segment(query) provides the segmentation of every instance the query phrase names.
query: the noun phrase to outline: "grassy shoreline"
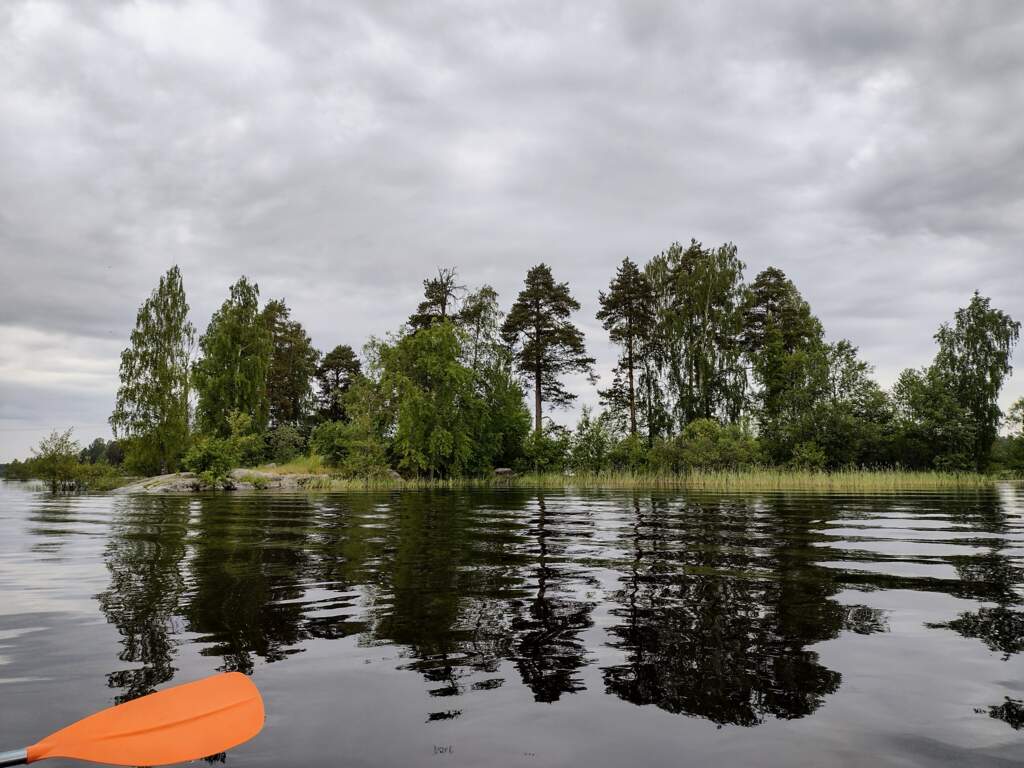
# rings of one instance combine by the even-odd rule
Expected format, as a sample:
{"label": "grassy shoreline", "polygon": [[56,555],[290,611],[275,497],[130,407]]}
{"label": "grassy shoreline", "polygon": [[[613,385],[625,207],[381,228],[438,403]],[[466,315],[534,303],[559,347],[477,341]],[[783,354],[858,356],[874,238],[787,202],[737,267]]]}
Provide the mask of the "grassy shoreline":
{"label": "grassy shoreline", "polygon": [[946,491],[991,489],[1007,479],[990,475],[928,471],[870,470],[841,470],[832,472],[763,468],[732,470],[698,470],[677,474],[608,472],[564,474],[560,473],[526,473],[508,477],[426,479],[402,479],[387,477],[363,479],[344,478],[332,475],[327,467],[310,465],[308,460],[289,465],[260,467],[259,471],[285,475],[292,474],[312,475],[304,485],[311,490],[398,490],[495,488],[584,489],[746,491],[846,491],[869,492]]}

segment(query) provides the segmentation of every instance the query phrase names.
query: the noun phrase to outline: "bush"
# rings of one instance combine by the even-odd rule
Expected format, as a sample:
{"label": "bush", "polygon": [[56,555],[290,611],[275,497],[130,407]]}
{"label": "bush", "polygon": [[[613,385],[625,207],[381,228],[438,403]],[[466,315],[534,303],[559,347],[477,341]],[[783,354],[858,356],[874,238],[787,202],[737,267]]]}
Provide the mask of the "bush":
{"label": "bush", "polygon": [[546,472],[563,471],[566,467],[571,445],[571,436],[568,430],[563,427],[549,423],[542,433],[531,432],[524,442],[523,457],[516,469],[520,471],[529,471]]}
{"label": "bush", "polygon": [[649,453],[645,440],[639,435],[632,435],[624,438],[613,445],[608,457],[609,463],[614,470],[620,471],[641,472],[647,469],[648,465]]}
{"label": "bush", "polygon": [[223,485],[232,469],[238,466],[240,459],[240,450],[235,438],[220,438],[203,436],[196,439],[184,458],[184,466],[199,477],[203,483],[212,486]]}
{"label": "bush", "polygon": [[54,431],[47,437],[40,441],[38,447],[33,449],[33,473],[35,477],[48,483],[52,492],[75,489],[75,473],[79,465],[78,456],[81,447],[72,437],[72,428],[62,433]]}
{"label": "bush", "polygon": [[369,478],[380,477],[387,474],[389,468],[385,446],[373,431],[360,419],[349,423],[338,421],[321,423],[313,432],[310,439],[310,447],[313,452],[323,457],[328,464],[339,469],[344,476],[355,478]]}
{"label": "bush", "polygon": [[827,457],[824,451],[814,441],[806,441],[795,445],[792,452],[792,455],[788,463],[790,467],[798,469],[821,471],[825,468],[827,461]]}
{"label": "bush", "polygon": [[267,433],[267,445],[269,457],[276,463],[281,464],[286,463],[302,454],[305,449],[305,440],[299,430],[291,425],[280,425]]}
{"label": "bush", "polygon": [[697,419],[686,425],[681,434],[673,438],[657,440],[650,452],[649,461],[653,468],[659,471],[678,472],[691,469],[734,469],[758,464],[761,460],[761,452],[757,440],[740,424],[722,425],[713,419]]}
{"label": "bush", "polygon": [[596,418],[592,418],[590,408],[584,407],[571,442],[569,461],[571,467],[578,471],[598,472],[608,467],[610,462],[610,453],[616,441],[616,436],[608,417],[605,413],[599,414]]}

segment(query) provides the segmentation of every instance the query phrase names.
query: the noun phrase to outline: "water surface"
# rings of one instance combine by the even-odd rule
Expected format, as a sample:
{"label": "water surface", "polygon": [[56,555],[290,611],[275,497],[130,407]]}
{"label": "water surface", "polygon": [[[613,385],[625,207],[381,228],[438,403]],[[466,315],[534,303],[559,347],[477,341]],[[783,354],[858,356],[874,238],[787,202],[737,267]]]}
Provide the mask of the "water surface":
{"label": "water surface", "polygon": [[303,495],[228,494],[179,497],[51,496],[25,484],[0,483],[0,749],[18,747],[96,709],[222,669],[250,673],[267,700],[268,724],[258,739],[215,759],[237,766],[708,766],[949,766],[1017,764],[1024,756],[1024,492],[1014,487],[965,495],[705,495],[681,493],[422,492]]}

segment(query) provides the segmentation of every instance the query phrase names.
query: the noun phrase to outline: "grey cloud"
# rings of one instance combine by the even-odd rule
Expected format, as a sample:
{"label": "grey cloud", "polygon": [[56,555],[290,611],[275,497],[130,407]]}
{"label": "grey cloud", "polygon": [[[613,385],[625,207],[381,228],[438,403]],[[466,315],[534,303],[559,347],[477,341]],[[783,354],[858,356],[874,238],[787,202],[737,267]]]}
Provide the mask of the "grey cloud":
{"label": "grey cloud", "polygon": [[[1024,61],[1019,44],[1024,8],[1012,2],[782,3],[537,2],[475,3],[70,2],[7,2],[0,16],[0,329],[26,328],[58,341],[53,355],[87,352],[110,381],[84,395],[47,367],[23,362],[24,350],[0,347],[0,388],[7,402],[0,419],[0,459],[25,451],[21,430],[78,419],[102,425],[116,386],[116,349],[127,337],[137,307],[169,263],[180,263],[199,330],[242,272],[258,280],[265,296],[285,296],[320,347],[360,342],[397,326],[415,303],[420,280],[440,265],[458,265],[467,284],[492,283],[510,303],[527,267],[543,259],[574,287],[602,371],[615,359],[595,320],[596,297],[623,256],[644,260],[678,240],[735,241],[751,275],[771,263],[784,268],[808,297],[833,337],[851,337],[888,383],[902,366],[928,362],[935,328],[978,287],[1013,315],[1024,315],[1021,245]],[[573,381],[585,403],[597,399],[592,387]],[[1017,377],[1006,399],[1024,392]]]}

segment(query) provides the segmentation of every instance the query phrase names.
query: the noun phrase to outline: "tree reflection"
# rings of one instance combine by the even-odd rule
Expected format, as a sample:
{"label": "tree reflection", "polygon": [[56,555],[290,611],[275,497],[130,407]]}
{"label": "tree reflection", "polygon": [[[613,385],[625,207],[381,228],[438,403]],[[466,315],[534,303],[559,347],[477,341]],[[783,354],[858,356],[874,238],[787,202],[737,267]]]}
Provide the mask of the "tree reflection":
{"label": "tree reflection", "polygon": [[[536,539],[536,565],[532,570],[537,589],[532,599],[512,601],[513,654],[524,683],[532,690],[536,702],[555,702],[565,693],[575,693],[585,689],[577,672],[587,664],[587,649],[578,634],[592,625],[591,614],[596,603],[576,600],[568,594],[573,584],[573,576],[560,561],[566,544],[558,537],[558,515],[550,513],[544,495],[536,498],[537,512],[528,534]],[[575,542],[589,534],[576,528],[571,533]]]}
{"label": "tree reflection", "polygon": [[180,498],[146,497],[124,501],[115,515],[105,553],[105,562],[111,576],[111,586],[97,597],[101,611],[121,635],[121,649],[117,659],[137,666],[112,672],[107,677],[109,686],[123,691],[114,698],[119,703],[150,693],[159,685],[170,680],[174,674],[173,659],[177,643],[173,636],[180,630],[179,603],[185,590],[181,565],[186,556],[189,509],[188,501]]}
{"label": "tree reflection", "polygon": [[[653,704],[666,711],[702,717],[720,724],[757,725],[767,717],[796,718],[812,713],[839,687],[841,675],[820,665],[817,654],[806,646],[835,636],[850,623],[851,612],[828,597],[837,590],[825,569],[815,569],[801,553],[811,522],[807,515],[787,515],[784,509],[766,516],[749,504],[691,504],[678,511],[655,499],[648,504],[634,500],[634,524],[629,532],[633,553],[631,568],[615,598],[621,607],[611,612],[622,621],[610,629],[610,644],[626,653],[626,662],[604,669],[606,690],[634,704]],[[873,631],[884,626],[879,613],[859,605],[853,615],[860,631]]]}
{"label": "tree reflection", "polygon": [[190,629],[202,635],[198,642],[210,644],[201,653],[222,657],[222,670],[251,674],[256,656],[268,662],[278,661],[299,650],[298,646],[307,635],[304,625],[306,611],[304,573],[309,567],[311,554],[307,546],[306,530],[313,513],[309,503],[294,503],[275,509],[272,497],[262,496],[232,497],[219,495],[202,497],[193,542],[196,551],[189,569],[194,588],[184,610]]}

